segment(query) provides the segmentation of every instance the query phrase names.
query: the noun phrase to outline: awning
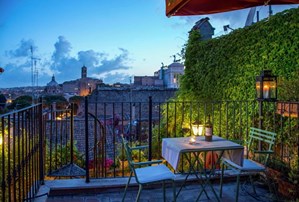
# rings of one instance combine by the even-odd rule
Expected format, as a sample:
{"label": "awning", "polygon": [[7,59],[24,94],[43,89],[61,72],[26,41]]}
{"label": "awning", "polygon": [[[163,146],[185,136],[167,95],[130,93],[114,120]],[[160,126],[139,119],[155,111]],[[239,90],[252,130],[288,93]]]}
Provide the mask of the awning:
{"label": "awning", "polygon": [[270,5],[296,4],[299,4],[299,0],[242,0],[166,0],[166,14],[168,17],[173,16],[199,15],[211,14],[236,10],[248,8],[257,6]]}

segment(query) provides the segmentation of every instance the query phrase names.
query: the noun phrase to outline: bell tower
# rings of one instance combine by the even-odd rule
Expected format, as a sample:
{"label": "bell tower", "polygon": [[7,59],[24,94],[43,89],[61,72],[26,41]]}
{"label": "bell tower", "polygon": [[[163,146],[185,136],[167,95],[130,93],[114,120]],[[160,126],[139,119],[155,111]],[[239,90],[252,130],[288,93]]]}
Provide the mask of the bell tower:
{"label": "bell tower", "polygon": [[81,78],[86,78],[87,76],[87,67],[83,66],[81,70]]}

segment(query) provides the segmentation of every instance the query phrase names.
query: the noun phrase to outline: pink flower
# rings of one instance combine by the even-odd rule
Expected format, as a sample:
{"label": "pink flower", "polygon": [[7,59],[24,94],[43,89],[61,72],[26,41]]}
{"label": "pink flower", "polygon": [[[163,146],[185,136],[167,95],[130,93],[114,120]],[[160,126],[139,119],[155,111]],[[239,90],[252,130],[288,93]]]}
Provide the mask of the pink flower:
{"label": "pink flower", "polygon": [[106,169],[109,169],[114,163],[115,162],[111,159],[107,158],[104,165]]}

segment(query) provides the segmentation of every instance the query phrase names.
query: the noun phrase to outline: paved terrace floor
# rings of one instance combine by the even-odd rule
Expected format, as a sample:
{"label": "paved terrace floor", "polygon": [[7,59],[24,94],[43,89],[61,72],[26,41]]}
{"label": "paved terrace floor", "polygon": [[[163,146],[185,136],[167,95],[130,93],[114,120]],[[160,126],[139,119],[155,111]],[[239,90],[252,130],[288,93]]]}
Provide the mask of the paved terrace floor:
{"label": "paved terrace floor", "polygon": [[[89,183],[85,183],[84,179],[57,180],[47,181],[45,183],[40,189],[37,195],[45,195],[35,199],[34,202],[111,202],[118,202],[122,200],[124,188],[128,178],[113,178],[109,179],[91,179]],[[243,183],[240,187],[239,196],[239,201],[253,202],[260,201],[274,201],[273,195],[269,193],[266,187],[256,186],[257,195],[254,195],[250,184]],[[194,181],[190,181],[183,188],[177,199],[178,202],[189,202],[195,201],[201,189],[200,185]],[[144,187],[140,199],[141,202],[156,202],[163,201],[163,191],[160,184],[152,187]],[[223,202],[228,202],[235,201],[235,178],[225,179],[225,183],[223,186],[223,196],[220,200]],[[131,185],[128,189],[127,195],[125,201],[130,202],[136,199],[138,188],[133,178],[131,179]],[[207,188],[209,199],[203,194],[200,198],[200,201],[217,201],[210,188]],[[166,193],[167,202],[173,200],[172,190],[171,186],[167,186]],[[176,190],[177,192],[182,182],[183,176],[177,176],[176,185]],[[214,179],[213,185],[218,195],[219,193],[219,179]]]}

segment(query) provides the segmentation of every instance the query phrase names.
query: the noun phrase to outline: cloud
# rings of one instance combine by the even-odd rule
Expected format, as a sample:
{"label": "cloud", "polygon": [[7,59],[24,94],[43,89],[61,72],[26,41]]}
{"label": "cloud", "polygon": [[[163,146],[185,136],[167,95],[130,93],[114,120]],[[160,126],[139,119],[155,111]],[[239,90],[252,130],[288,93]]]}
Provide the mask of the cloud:
{"label": "cloud", "polygon": [[70,57],[69,53],[71,49],[71,45],[64,37],[60,36],[58,42],[55,43],[55,49],[52,58],[53,62],[50,68],[58,73],[57,76],[58,81],[64,82],[62,81],[72,80],[80,78],[81,68],[84,64],[87,68],[89,78],[92,75],[98,75],[103,73],[107,73],[116,70],[122,70],[131,68],[126,64],[129,60],[129,54],[128,50],[121,48],[118,49],[120,53],[111,58],[107,53],[94,51],[95,50],[79,51],[76,56]]}
{"label": "cloud", "polygon": [[94,67],[98,65],[99,65],[100,61],[100,58],[104,56],[106,54],[102,53],[96,52],[93,50],[89,50],[87,51],[82,51],[78,52],[78,61],[79,61],[84,65],[88,67]]}
{"label": "cloud", "polygon": [[69,54],[72,48],[70,42],[67,41],[63,36],[59,36],[58,39],[58,41],[54,44],[55,50],[52,56],[52,58],[55,63],[59,63],[62,60],[70,56],[69,55]]}
{"label": "cloud", "polygon": [[12,63],[9,63],[5,65],[5,72],[1,75],[0,84],[1,87],[9,86],[13,87],[22,86],[30,86],[31,84],[31,64],[29,61],[21,64]]}
{"label": "cloud", "polygon": [[[128,64],[130,63],[129,52],[126,48],[118,48],[113,56],[103,51],[87,50],[81,50],[71,56],[72,47],[71,43],[63,36],[58,36],[57,41],[53,43],[53,50],[51,54],[47,55],[37,52],[38,48],[32,39],[25,40],[25,39],[20,40],[15,49],[7,50],[5,56],[10,58],[10,63],[2,65],[5,67],[5,74],[1,74],[0,86],[9,86],[13,87],[20,86],[32,86],[32,75],[38,76],[35,82],[42,87],[50,81],[53,73],[58,83],[63,83],[63,82],[77,79],[81,77],[81,69],[84,64],[87,67],[88,77],[100,78],[104,78],[110,83],[114,81],[119,82],[123,80],[127,82],[129,76],[125,73],[120,73],[120,71],[127,70],[131,68]],[[36,60],[36,66],[32,66],[31,55],[31,47],[33,47],[34,55],[43,55],[40,60]]]}
{"label": "cloud", "polygon": [[[130,69],[129,62],[130,62],[129,51],[123,48],[119,48],[116,54],[112,56],[104,52],[100,52],[93,50],[83,50],[79,51],[74,55],[70,55],[72,48],[71,43],[63,36],[59,36],[57,41],[54,44],[54,49],[50,56],[45,56],[36,61],[36,66],[32,66],[30,47],[32,46],[34,51],[34,55],[38,55],[37,48],[32,39],[26,40],[22,39],[16,49],[6,51],[6,56],[11,58],[10,63],[5,65],[5,74],[1,75],[2,78],[0,82],[0,86],[32,86],[32,75],[38,76],[35,82],[41,85],[45,85],[50,81],[53,74],[54,74],[58,83],[63,83],[63,82],[77,79],[81,77],[81,66],[86,65],[88,72],[88,77],[103,78],[110,82],[114,81],[119,82],[123,80],[128,80],[128,75],[124,73],[119,73],[119,70],[125,70]],[[9,82],[2,83],[3,81],[7,81]]]}
{"label": "cloud", "polygon": [[15,50],[11,50],[6,52],[8,56],[12,57],[10,58],[26,57],[31,55],[31,47],[33,52],[34,52],[38,49],[37,48],[34,44],[34,41],[31,39],[27,39],[29,40],[22,39],[18,45],[18,46]]}
{"label": "cloud", "polygon": [[101,66],[100,64],[97,68],[96,66],[97,71],[99,74],[108,72],[116,70],[125,70],[131,68],[125,64],[129,60],[128,55],[129,54],[128,50],[121,48],[118,49],[122,52],[120,54],[111,59],[107,59],[107,58],[101,61]]}
{"label": "cloud", "polygon": [[104,83],[112,84],[115,83],[119,82],[122,83],[129,83],[132,76],[132,75],[122,72],[108,72],[110,73],[94,74],[92,76],[99,79],[102,79]]}

